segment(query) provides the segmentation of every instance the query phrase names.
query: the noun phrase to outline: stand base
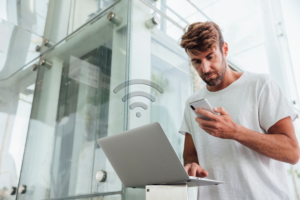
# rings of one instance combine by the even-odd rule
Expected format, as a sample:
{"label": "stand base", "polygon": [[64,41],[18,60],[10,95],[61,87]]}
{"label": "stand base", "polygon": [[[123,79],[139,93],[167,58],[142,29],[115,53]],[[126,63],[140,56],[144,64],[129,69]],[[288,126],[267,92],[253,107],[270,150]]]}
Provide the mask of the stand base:
{"label": "stand base", "polygon": [[188,200],[188,188],[186,184],[184,185],[147,185],[146,188],[146,200]]}

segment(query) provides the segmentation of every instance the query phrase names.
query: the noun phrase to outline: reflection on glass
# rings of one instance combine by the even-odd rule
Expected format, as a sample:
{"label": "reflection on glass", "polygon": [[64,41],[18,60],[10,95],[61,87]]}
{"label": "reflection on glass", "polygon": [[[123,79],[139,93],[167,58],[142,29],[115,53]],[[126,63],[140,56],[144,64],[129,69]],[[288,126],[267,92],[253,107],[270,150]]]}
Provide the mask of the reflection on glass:
{"label": "reflection on glass", "polygon": [[[151,43],[151,80],[161,86],[164,90],[164,94],[159,94],[156,90],[152,89],[151,92],[156,98],[156,102],[151,103],[150,106],[151,115],[150,120],[152,122],[159,122],[162,126],[178,157],[183,164],[183,153],[184,137],[178,133],[182,120],[185,103],[187,99],[193,92],[193,73],[189,68],[189,60],[183,49],[181,49],[175,40],[164,40],[165,34],[158,30],[152,34]],[[193,188],[189,188],[189,195],[192,200],[197,197],[197,189]]]}
{"label": "reflection on glass", "polygon": [[[120,0],[101,0],[94,1],[96,0],[83,1],[71,0],[69,1],[49,1],[49,6],[53,9],[49,9],[47,17],[48,21],[49,20],[45,27],[44,35],[44,39],[48,39],[50,41],[54,44],[58,43],[60,41],[91,20],[98,17],[99,19],[99,15],[108,8],[112,6]],[[42,51],[45,51],[49,48],[43,48]]]}
{"label": "reflection on glass", "polygon": [[69,33],[73,32],[86,22],[92,19],[96,16],[102,11],[114,3],[118,1],[119,0],[108,0],[86,1],[78,1],[72,0],[71,3],[70,7],[70,11],[69,30],[68,28]]}
{"label": "reflection on glass", "polygon": [[27,133],[35,86],[36,72],[31,72],[30,67],[19,71],[8,79],[0,81],[0,153],[0,199],[15,199],[17,195],[10,195],[13,187],[17,189],[21,170],[23,155]]}
{"label": "reflection on glass", "polygon": [[[109,96],[110,92],[111,60],[112,51],[111,46],[111,41],[79,58],[71,56],[69,64],[64,70],[64,74],[60,90],[61,95],[59,99],[58,110],[58,124],[56,128],[57,136],[54,149],[53,166],[51,174],[53,197],[58,197],[90,193],[92,187],[93,171],[94,152],[97,138],[103,137],[107,137],[108,110]],[[106,161],[102,154],[102,169],[105,169]]]}
{"label": "reflection on glass", "polygon": [[35,51],[36,46],[42,44],[42,38],[10,23],[6,21],[0,19],[0,80],[7,79],[31,61],[36,58],[41,54]]}
{"label": "reflection on glass", "polygon": [[[157,90],[152,89],[151,93],[155,93],[156,101],[150,104],[151,114],[151,122],[159,122],[162,126],[181,161],[182,161],[183,146],[184,138],[179,134],[177,134],[181,120],[183,115],[183,111],[186,99],[191,95],[192,89],[192,78],[190,75],[189,66],[189,62],[186,55],[182,51],[179,55],[169,44],[161,42],[156,36],[156,39],[152,38],[151,43],[151,80],[161,86],[164,90],[164,94],[159,94]],[[179,47],[176,48],[180,51]]]}
{"label": "reflection on glass", "polygon": [[[117,193],[122,191],[122,185],[96,141],[99,138],[124,131],[124,105],[117,95],[123,95],[123,91],[116,95],[112,91],[116,84],[125,81],[126,59],[123,49],[126,49],[127,33],[127,10],[121,9],[128,4],[122,0],[122,4],[118,4],[113,8],[103,13],[99,19],[91,24],[87,24],[84,28],[41,57],[53,66],[49,67],[39,66],[38,74],[31,116],[20,181],[20,185],[26,185],[29,192],[17,196],[20,200],[64,198],[95,193],[105,193],[112,192]],[[107,15],[111,10],[123,19],[121,24],[117,26],[106,19]],[[107,181],[102,183],[96,180],[96,172],[103,169],[108,173]]]}
{"label": "reflection on glass", "polygon": [[45,26],[48,7],[49,0],[24,0],[20,1],[10,0],[1,0],[0,18],[3,19],[32,33],[42,36],[44,31]]}

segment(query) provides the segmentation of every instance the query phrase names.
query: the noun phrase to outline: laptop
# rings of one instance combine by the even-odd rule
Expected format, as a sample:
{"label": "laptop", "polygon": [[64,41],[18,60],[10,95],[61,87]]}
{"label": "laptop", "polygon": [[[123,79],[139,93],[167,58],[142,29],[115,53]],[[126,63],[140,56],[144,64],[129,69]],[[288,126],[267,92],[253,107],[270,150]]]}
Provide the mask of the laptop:
{"label": "laptop", "polygon": [[157,121],[153,123],[136,128],[111,136],[103,138],[97,140],[99,144],[121,181],[125,187],[140,188],[145,188],[146,185],[175,185],[186,184],[190,187],[196,186],[213,185],[217,185],[223,183],[222,181],[213,180],[204,178],[193,177],[188,175],[168,139],[162,127]]}

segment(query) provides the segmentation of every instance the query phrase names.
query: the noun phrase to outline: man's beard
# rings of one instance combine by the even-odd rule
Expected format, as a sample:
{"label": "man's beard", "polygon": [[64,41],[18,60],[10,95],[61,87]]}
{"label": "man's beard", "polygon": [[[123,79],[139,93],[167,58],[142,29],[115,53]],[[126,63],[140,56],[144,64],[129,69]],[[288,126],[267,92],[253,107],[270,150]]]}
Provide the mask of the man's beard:
{"label": "man's beard", "polygon": [[208,85],[211,86],[215,86],[219,84],[223,79],[225,75],[226,71],[226,63],[224,61],[224,57],[222,57],[222,63],[223,67],[220,72],[221,73],[218,73],[216,78],[214,79],[206,80],[205,78],[212,74],[213,74],[215,73],[203,74],[203,76],[201,77],[204,82]]}

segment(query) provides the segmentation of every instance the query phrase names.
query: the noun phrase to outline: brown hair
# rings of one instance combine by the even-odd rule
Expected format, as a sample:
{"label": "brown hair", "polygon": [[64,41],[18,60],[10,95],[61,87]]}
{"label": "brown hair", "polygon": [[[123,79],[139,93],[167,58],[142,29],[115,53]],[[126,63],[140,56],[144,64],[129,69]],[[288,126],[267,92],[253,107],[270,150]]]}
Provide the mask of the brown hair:
{"label": "brown hair", "polygon": [[187,53],[187,50],[197,50],[203,52],[208,50],[215,44],[219,43],[219,47],[221,52],[223,52],[222,45],[223,47],[224,40],[221,31],[219,27],[216,23],[212,22],[197,22],[188,26],[187,29],[184,34],[181,38],[182,39],[180,45]]}

